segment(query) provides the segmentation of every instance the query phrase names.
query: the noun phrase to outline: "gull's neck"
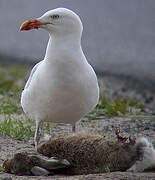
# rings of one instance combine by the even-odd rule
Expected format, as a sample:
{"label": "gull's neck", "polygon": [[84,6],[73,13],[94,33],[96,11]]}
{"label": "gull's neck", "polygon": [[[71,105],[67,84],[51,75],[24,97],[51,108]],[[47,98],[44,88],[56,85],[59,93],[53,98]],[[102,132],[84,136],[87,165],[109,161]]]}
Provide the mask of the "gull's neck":
{"label": "gull's neck", "polygon": [[56,58],[59,56],[63,55],[61,54],[69,55],[72,53],[70,52],[81,51],[81,35],[77,34],[79,35],[74,34],[70,35],[72,34],[62,36],[60,35],[54,35],[49,33],[49,40],[46,51],[45,58],[47,60],[51,59],[51,56],[53,60],[54,56],[56,56]]}

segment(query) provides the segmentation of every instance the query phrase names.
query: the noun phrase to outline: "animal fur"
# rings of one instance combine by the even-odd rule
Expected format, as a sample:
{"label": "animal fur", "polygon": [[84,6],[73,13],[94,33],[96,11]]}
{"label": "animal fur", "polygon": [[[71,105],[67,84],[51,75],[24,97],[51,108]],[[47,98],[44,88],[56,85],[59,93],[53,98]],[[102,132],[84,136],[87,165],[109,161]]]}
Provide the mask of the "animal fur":
{"label": "animal fur", "polygon": [[[142,171],[155,163],[155,151],[151,143],[145,138],[140,138],[135,141],[131,139],[128,140],[120,136],[118,132],[116,141],[105,140],[103,136],[92,134],[76,133],[78,134],[67,135],[69,136],[59,137],[53,138],[43,143],[38,146],[38,153],[41,153],[42,155],[38,157],[38,154],[31,157],[30,153],[19,153],[15,154],[13,158],[5,161],[3,165],[5,172],[17,174],[22,175],[32,175],[32,168],[35,166],[51,171],[48,173],[61,174],[65,174],[72,175],[79,174],[102,173],[116,171],[124,171],[129,170],[137,172],[138,171]],[[69,162],[67,166],[64,166],[52,169],[53,164],[49,166],[49,157],[56,157],[61,160],[65,159]]]}
{"label": "animal fur", "polygon": [[116,141],[110,141],[105,140],[102,136],[94,134],[82,134],[78,133],[78,134],[69,135],[64,137],[53,138],[46,142],[38,146],[38,152],[45,156],[50,157],[57,157],[62,159],[66,159],[70,162],[71,166],[65,170],[65,174],[78,174],[99,173],[103,173],[109,171],[125,171],[131,167],[136,161],[139,157],[139,152],[137,152],[138,145],[136,143],[135,145],[128,143],[124,143]]}
{"label": "animal fur", "polygon": [[155,171],[155,150],[152,144],[152,143],[149,142],[146,138],[142,137],[137,139],[137,144],[139,144],[138,150],[140,154],[141,152],[141,158],[135,162],[135,163],[129,170],[129,171],[138,172],[143,172],[145,170],[149,169],[153,170],[154,169]]}
{"label": "animal fur", "polygon": [[37,154],[33,154],[25,152],[20,152],[22,153],[16,153],[13,158],[5,160],[3,164],[3,167],[5,172],[20,175],[39,175],[37,174],[43,175],[47,174],[46,175],[52,174],[54,173],[56,169],[62,169],[69,166],[70,164],[67,160],[61,159],[58,160],[54,158],[50,158],[50,159],[44,156],[42,156],[36,153]]}

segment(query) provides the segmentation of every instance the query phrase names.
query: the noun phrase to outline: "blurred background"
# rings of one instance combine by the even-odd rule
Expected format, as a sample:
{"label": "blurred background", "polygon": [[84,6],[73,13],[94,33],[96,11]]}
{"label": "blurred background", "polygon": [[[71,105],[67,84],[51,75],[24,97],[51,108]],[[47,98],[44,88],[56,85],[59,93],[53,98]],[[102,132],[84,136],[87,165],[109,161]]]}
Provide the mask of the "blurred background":
{"label": "blurred background", "polygon": [[16,63],[33,65],[44,58],[44,56],[48,40],[48,33],[42,30],[34,30],[27,32],[20,32],[19,28],[22,22],[28,19],[40,16],[47,11],[59,7],[63,7],[68,8],[76,12],[80,16],[84,26],[82,41],[82,46],[85,54],[89,62],[95,69],[99,77],[103,77],[103,83],[107,82],[108,86],[103,84],[103,88],[107,87],[111,89],[115,89],[115,93],[121,89],[127,96],[128,92],[127,89],[131,89],[141,94],[142,97],[145,97],[145,101],[154,102],[155,80],[155,0],[116,0],[118,1],[110,0],[80,0],[76,1],[66,0],[35,0],[29,1],[25,0],[19,1],[21,0],[0,0],[0,63]]}

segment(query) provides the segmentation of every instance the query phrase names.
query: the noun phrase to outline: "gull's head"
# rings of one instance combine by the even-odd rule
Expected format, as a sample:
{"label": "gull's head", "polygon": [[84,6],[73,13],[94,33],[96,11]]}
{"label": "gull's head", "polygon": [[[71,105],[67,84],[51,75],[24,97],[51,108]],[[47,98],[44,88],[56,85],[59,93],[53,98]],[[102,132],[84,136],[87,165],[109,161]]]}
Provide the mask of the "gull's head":
{"label": "gull's head", "polygon": [[51,10],[47,12],[40,17],[35,19],[31,19],[26,21],[21,25],[20,29],[21,31],[26,30],[28,30],[42,28],[46,30],[51,34],[55,34],[59,35],[64,34],[62,35],[69,34],[76,34],[76,33],[81,35],[83,28],[82,23],[78,15],[76,14],[72,11],[68,9],[64,8],[56,8],[58,9]]}

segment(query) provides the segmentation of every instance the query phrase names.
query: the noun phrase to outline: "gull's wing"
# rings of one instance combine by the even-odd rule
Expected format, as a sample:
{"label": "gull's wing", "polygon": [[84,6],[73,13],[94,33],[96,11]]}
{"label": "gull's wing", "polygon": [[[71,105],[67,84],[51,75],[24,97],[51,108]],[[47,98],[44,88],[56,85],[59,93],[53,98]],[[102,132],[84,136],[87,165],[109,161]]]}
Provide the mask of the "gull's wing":
{"label": "gull's wing", "polygon": [[27,89],[29,86],[34,74],[35,73],[37,69],[40,65],[42,62],[42,61],[38,63],[33,67],[33,68],[28,79],[24,88],[25,89]]}

